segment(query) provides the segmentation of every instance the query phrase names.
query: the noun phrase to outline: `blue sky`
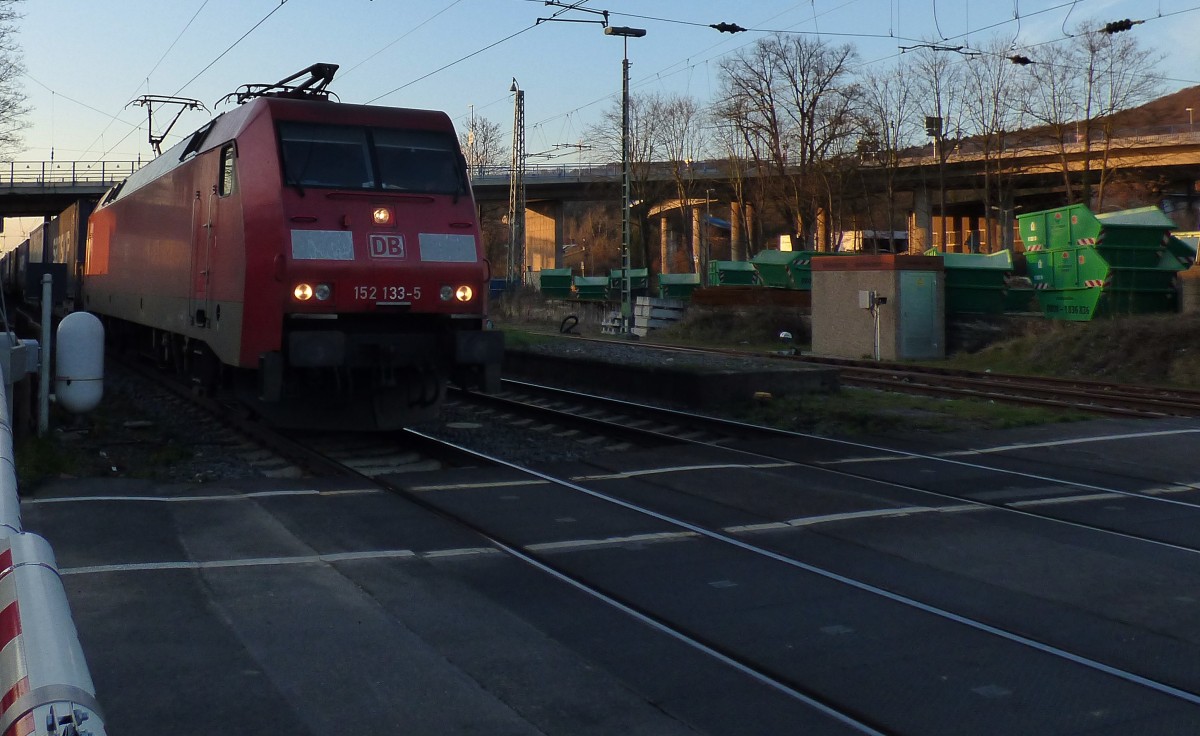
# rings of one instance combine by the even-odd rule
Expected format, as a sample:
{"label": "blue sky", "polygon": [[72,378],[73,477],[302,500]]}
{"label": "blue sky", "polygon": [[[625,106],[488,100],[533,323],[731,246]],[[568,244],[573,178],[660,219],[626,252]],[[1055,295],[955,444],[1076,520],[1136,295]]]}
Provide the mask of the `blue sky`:
{"label": "blue sky", "polygon": [[[225,110],[216,101],[242,83],[274,82],[317,61],[342,66],[331,87],[343,101],[446,110],[461,127],[471,110],[511,131],[513,77],[526,92],[527,151],[532,153],[583,140],[587,129],[619,93],[622,41],[603,34],[599,24],[557,21],[537,23],[562,9],[538,0],[234,0],[26,0],[18,36],[27,68],[26,87],[33,110],[21,160],[77,160],[150,158],[144,108],[126,106],[140,94],[177,95],[199,99],[213,112]],[[708,101],[718,88],[717,60],[765,35],[756,29],[817,33],[830,42],[854,44],[864,64],[886,64],[915,39],[945,38],[956,44],[978,42],[1000,32],[1020,47],[1058,37],[1082,20],[1144,19],[1134,30],[1146,46],[1166,51],[1167,92],[1200,83],[1200,0],[654,0],[586,0],[582,8],[610,11],[610,24],[646,28],[647,36],[628,41],[633,91],[686,93]],[[166,144],[206,122],[207,112],[185,112]],[[729,35],[706,26],[729,21],[755,31]],[[564,20],[600,20],[598,15],[573,9],[558,16]]]}

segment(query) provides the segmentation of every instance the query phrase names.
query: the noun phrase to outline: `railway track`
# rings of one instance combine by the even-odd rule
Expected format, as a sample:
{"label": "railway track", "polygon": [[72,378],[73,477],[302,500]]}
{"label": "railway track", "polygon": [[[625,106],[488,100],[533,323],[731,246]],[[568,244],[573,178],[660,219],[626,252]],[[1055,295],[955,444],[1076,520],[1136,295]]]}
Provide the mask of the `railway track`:
{"label": "railway track", "polygon": [[[530,414],[563,427],[589,427],[598,432],[608,431],[639,441],[639,450],[678,444],[690,444],[750,456],[756,461],[784,461],[855,479],[877,481],[881,479],[869,472],[855,472],[843,469],[853,465],[866,466],[887,458],[1011,476],[1019,480],[1052,484],[1064,491],[1043,499],[992,500],[975,498],[970,487],[959,489],[938,489],[888,480],[890,485],[952,501],[959,501],[1057,522],[1078,523],[1064,510],[1080,499],[1091,501],[1120,500],[1173,509],[1195,517],[1196,529],[1200,529],[1200,481],[1166,487],[1157,479],[1136,477],[1117,479],[1127,484],[1149,483],[1150,492],[1061,479],[1042,473],[988,465],[955,448],[941,452],[900,451],[867,442],[833,439],[712,416],[517,381],[504,381],[507,391],[499,396],[467,395],[468,400],[491,406],[504,406],[509,412]],[[1082,524],[1093,531],[1119,533],[1149,543],[1175,545],[1200,555],[1200,531],[1172,528],[1134,532],[1113,525]],[[849,460],[829,459],[798,461],[794,456],[755,448],[788,440],[800,440],[854,453]],[[1191,501],[1174,500],[1183,494],[1193,497]]]}
{"label": "railway track", "polygon": [[938,396],[957,396],[1030,405],[1051,406],[1117,416],[1200,416],[1200,391],[1181,388],[1147,386],[1080,379],[968,371],[897,363],[880,364],[867,361],[804,357],[805,362],[836,366],[841,369],[843,382],[850,385]]}
{"label": "railway track", "polygon": [[[779,353],[756,353],[728,349],[684,347],[654,344],[638,347],[684,354],[753,357],[786,362],[793,361],[839,368],[841,383],[848,386],[945,398],[964,398],[1031,406],[1044,406],[1104,415],[1131,417],[1200,416],[1200,390],[1118,383],[1075,378],[1037,376],[971,371],[897,362],[859,360]],[[601,343],[606,341],[573,336],[573,340]]]}

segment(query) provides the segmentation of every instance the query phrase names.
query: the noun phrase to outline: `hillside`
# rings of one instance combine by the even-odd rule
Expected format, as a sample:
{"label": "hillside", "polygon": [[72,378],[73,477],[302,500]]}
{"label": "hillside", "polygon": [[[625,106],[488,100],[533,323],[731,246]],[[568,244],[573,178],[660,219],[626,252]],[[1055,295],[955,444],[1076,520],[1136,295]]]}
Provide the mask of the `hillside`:
{"label": "hillside", "polygon": [[1193,124],[1200,124],[1200,86],[1192,86],[1158,98],[1140,106],[1116,113],[1113,117],[1114,127],[1118,129],[1137,129],[1170,128],[1178,132],[1186,132],[1189,127],[1189,117],[1188,108],[1192,108]]}

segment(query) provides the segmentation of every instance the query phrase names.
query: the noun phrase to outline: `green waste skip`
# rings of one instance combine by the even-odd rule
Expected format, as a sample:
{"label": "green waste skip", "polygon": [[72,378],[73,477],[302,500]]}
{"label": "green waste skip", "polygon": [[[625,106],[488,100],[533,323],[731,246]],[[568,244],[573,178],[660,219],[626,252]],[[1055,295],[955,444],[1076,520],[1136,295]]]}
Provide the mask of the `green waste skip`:
{"label": "green waste skip", "polygon": [[572,274],[571,269],[544,269],[539,271],[539,289],[545,297],[552,298],[564,299],[572,297]]}
{"label": "green waste skip", "polygon": [[[632,267],[629,271],[630,291],[631,299],[641,296],[648,296],[649,272],[646,268],[637,269]],[[609,276],[608,295],[610,299],[618,300],[622,298],[624,274],[624,269],[612,269]]]}
{"label": "green waste skip", "polygon": [[735,286],[757,285],[761,284],[759,275],[753,264],[745,261],[724,261],[714,260],[709,262],[709,286]]}
{"label": "green waste skip", "polygon": [[772,288],[811,290],[812,283],[811,268],[811,257],[833,255],[834,253],[810,251],[794,251],[762,250],[751,261],[763,285]]}
{"label": "green waste skip", "polygon": [[690,300],[693,291],[700,286],[698,274],[690,273],[683,274],[661,274],[657,276],[659,298],[666,299]]}
{"label": "green waste skip", "polygon": [[1006,311],[1009,304],[1008,295],[1008,284],[1014,269],[1012,253],[1008,249],[992,254],[960,253],[943,253],[931,248],[924,254],[942,257],[945,271],[945,308],[947,314],[1000,314]]}
{"label": "green waste skip", "polygon": [[1190,249],[1171,233],[1175,224],[1154,206],[1096,215],[1082,205],[1066,207],[1018,216],[1020,232],[1025,245],[1028,272],[1044,315],[1052,319],[1083,321],[1101,317],[1176,311],[1178,307],[1177,274],[1190,265]]}
{"label": "green waste skip", "polygon": [[576,296],[579,300],[586,301],[605,301],[607,297],[609,278],[605,276],[595,276],[591,277],[581,276],[575,276],[574,283]]}

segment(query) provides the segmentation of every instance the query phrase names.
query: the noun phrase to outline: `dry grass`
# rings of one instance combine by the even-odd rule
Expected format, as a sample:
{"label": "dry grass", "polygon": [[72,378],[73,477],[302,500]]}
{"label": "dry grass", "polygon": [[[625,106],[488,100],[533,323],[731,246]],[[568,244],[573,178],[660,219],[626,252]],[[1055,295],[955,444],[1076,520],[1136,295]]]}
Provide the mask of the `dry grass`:
{"label": "dry grass", "polygon": [[1084,378],[1156,385],[1171,385],[1200,388],[1200,315],[1152,315],[1102,320],[1081,323],[1063,322],[1031,323],[1022,336],[994,343],[974,354],[953,356],[953,365],[971,369]]}

